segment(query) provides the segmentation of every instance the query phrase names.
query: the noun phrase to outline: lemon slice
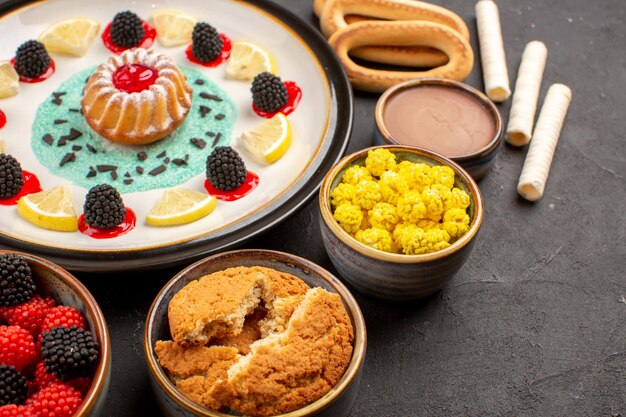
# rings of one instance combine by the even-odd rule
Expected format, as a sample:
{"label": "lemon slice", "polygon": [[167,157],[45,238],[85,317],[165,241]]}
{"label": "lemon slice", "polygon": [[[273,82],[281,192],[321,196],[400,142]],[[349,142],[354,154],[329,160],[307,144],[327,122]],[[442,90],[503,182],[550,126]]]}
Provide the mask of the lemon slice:
{"label": "lemon slice", "polygon": [[34,224],[42,228],[58,231],[72,232],[77,230],[77,217],[72,197],[68,188],[64,184],[51,189],[24,196],[18,201],[17,209],[20,216]]}
{"label": "lemon slice", "polygon": [[252,80],[258,74],[262,72],[267,71],[272,73],[276,73],[276,66],[273,57],[265,50],[259,46],[251,42],[245,41],[239,41],[234,43],[231,52],[226,69],[226,74],[228,78],[243,80]]}
{"label": "lemon slice", "polygon": [[3,140],[1,138],[0,141],[0,153],[3,153],[5,150],[5,145]]}
{"label": "lemon slice", "polygon": [[243,145],[248,152],[257,159],[271,164],[280,159],[287,151],[291,145],[292,139],[292,131],[291,126],[286,116],[282,113],[278,113],[270,119],[265,121],[252,130],[243,132],[239,138],[239,142]]}
{"label": "lemon slice", "polygon": [[5,98],[13,96],[19,93],[19,77],[17,73],[9,61],[0,61],[0,98]]}
{"label": "lemon slice", "polygon": [[80,57],[85,55],[100,30],[100,23],[92,19],[81,17],[76,18],[71,18],[60,21],[47,28],[40,36],[39,40],[43,43],[49,52],[57,52],[63,54]]}
{"label": "lemon slice", "polygon": [[157,34],[157,38],[162,45],[166,47],[172,47],[187,44],[191,42],[193,29],[198,20],[177,10],[159,10],[150,15]]}
{"label": "lemon slice", "polygon": [[190,223],[200,219],[208,215],[214,210],[217,201],[214,196],[209,195],[185,188],[177,187],[165,191],[159,200],[149,213],[146,219],[146,224],[154,226],[170,226]]}

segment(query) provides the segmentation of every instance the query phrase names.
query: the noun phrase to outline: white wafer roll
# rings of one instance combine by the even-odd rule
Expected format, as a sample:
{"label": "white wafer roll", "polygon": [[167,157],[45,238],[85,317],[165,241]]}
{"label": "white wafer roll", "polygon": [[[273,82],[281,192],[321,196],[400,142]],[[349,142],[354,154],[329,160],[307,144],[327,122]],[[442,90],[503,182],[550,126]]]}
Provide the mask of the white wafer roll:
{"label": "white wafer roll", "polygon": [[571,99],[571,89],[563,84],[553,84],[548,91],[542,107],[520,177],[517,189],[521,196],[530,201],[537,201],[542,197],[553,157],[562,127]]}
{"label": "white wafer roll", "polygon": [[524,146],[530,142],[540,89],[542,79],[546,62],[547,54],[547,49],[544,43],[539,41],[532,41],[527,44],[523,53],[513,96],[508,125],[506,139],[511,145],[518,146]]}
{"label": "white wafer roll", "polygon": [[497,5],[493,0],[481,0],[476,3],[475,8],[482,67],[486,94],[493,102],[501,102],[507,100],[511,94],[503,41],[501,27]]}

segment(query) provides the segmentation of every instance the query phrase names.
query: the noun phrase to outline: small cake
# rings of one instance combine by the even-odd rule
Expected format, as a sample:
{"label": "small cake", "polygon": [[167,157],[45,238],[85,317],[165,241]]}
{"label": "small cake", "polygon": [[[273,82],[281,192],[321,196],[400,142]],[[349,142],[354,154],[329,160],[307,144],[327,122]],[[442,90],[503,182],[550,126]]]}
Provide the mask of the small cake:
{"label": "small cake", "polygon": [[138,145],[154,142],[168,135],[180,126],[190,111],[192,91],[183,74],[170,58],[155,51],[138,48],[125,51],[120,56],[113,56],[90,76],[84,89],[81,105],[85,119],[92,129],[102,136],[112,141],[129,145]]}

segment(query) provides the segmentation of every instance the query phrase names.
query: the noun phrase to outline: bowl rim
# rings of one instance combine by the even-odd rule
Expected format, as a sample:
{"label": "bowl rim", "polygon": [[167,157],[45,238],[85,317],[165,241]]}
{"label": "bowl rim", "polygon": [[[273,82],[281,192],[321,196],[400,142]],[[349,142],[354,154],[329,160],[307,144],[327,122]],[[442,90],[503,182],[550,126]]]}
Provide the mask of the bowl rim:
{"label": "bowl rim", "polygon": [[[320,189],[319,198],[319,206],[322,219],[333,234],[345,244],[360,254],[378,260],[393,263],[402,264],[425,263],[435,261],[450,255],[466,247],[476,235],[482,223],[484,212],[484,205],[482,195],[476,181],[459,165],[453,161],[439,154],[416,147],[404,145],[383,145],[370,147],[353,153],[340,160],[326,175]],[[369,151],[382,148],[394,152],[413,153],[434,161],[442,165],[446,165],[453,169],[456,175],[466,184],[470,191],[470,197],[474,200],[475,213],[468,231],[454,243],[444,249],[432,253],[410,255],[385,252],[368,246],[358,241],[344,230],[333,218],[330,203],[330,188],[335,178],[339,172],[357,160],[365,157]]]}
{"label": "bowl rim", "polygon": [[367,335],[364,318],[356,300],[346,286],[330,272],[318,265],[308,260],[295,255],[279,251],[260,249],[243,249],[219,253],[204,258],[188,266],[176,274],[164,285],[155,298],[148,312],[144,329],[144,352],[149,371],[156,382],[166,396],[174,401],[180,407],[196,416],[209,417],[233,417],[233,415],[207,409],[185,397],[170,380],[158,363],[150,338],[156,314],[156,309],[172,286],[191,271],[213,261],[224,258],[268,258],[299,267],[309,273],[316,275],[332,287],[340,296],[350,315],[354,320],[353,325],[354,337],[352,358],[344,374],[337,384],[323,396],[315,401],[301,408],[285,414],[281,414],[273,417],[304,417],[322,411],[328,407],[353,384],[364,363],[367,341]]}
{"label": "bowl rim", "polygon": [[88,391],[83,398],[81,405],[75,412],[74,417],[85,417],[89,415],[101,397],[105,390],[107,383],[111,360],[111,354],[110,337],[104,316],[98,304],[93,296],[90,292],[76,277],[66,270],[58,265],[44,258],[18,251],[0,249],[0,254],[10,253],[19,255],[26,259],[31,268],[34,266],[46,269],[59,278],[81,298],[85,305],[86,313],[91,317],[94,324],[92,331],[95,335],[100,347],[100,352],[97,366],[92,377],[90,387]]}
{"label": "bowl rim", "polygon": [[[461,90],[477,99],[489,112],[495,124],[496,129],[493,137],[486,145],[471,153],[448,156],[444,157],[461,163],[475,159],[490,153],[497,148],[502,139],[504,128],[501,114],[496,106],[485,94],[473,87],[462,82],[449,79],[430,77],[423,77],[410,80],[397,84],[386,90],[379,98],[375,107],[375,125],[383,141],[391,145],[408,146],[412,146],[402,144],[393,138],[391,134],[385,125],[383,116],[384,108],[389,98],[398,92],[412,87],[424,85],[444,86],[450,88],[455,88]],[[432,153],[428,148],[419,147]]]}

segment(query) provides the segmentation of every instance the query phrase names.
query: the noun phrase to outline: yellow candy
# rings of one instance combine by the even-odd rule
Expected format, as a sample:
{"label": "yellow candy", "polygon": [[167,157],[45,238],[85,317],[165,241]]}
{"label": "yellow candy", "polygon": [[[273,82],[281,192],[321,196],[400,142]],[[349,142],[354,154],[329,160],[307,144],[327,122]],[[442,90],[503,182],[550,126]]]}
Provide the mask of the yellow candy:
{"label": "yellow candy", "polygon": [[383,148],[368,151],[368,155],[365,161],[366,167],[373,176],[379,177],[386,171],[390,170],[394,170],[396,166],[396,159],[395,155],[388,150]]}
{"label": "yellow candy", "polygon": [[470,220],[469,216],[465,211],[465,209],[455,208],[445,211],[444,218],[442,227],[450,236],[453,240],[457,240],[460,237],[464,235],[469,229],[469,224]]}
{"label": "yellow candy", "polygon": [[355,194],[353,198],[353,203],[358,205],[365,210],[369,210],[373,208],[375,204],[382,201],[382,193],[380,185],[375,181],[369,180],[363,180],[355,186]]}
{"label": "yellow candy", "polygon": [[388,203],[377,203],[368,213],[369,220],[373,227],[390,231],[392,231],[399,220],[396,207]]}
{"label": "yellow candy", "polygon": [[464,191],[460,189],[455,187],[451,191],[445,198],[444,203],[444,212],[452,209],[457,208],[465,210],[470,204],[470,198],[468,194]]}
{"label": "yellow candy", "polygon": [[421,191],[430,186],[433,182],[430,173],[431,167],[422,163],[415,163],[404,161],[399,164],[398,173],[407,180],[411,189]]}
{"label": "yellow candy", "polygon": [[397,237],[396,241],[401,247],[403,253],[411,255],[414,254],[420,254],[434,252],[450,246],[449,241],[450,237],[446,231],[438,229],[431,229],[426,231],[414,225],[408,225],[407,227],[403,227],[396,233],[394,233],[394,237]]}
{"label": "yellow candy", "polygon": [[455,174],[451,167],[445,166],[433,166],[430,171],[431,177],[433,181],[433,184],[438,184],[443,186],[449,190],[454,187]]}
{"label": "yellow candy", "polygon": [[438,191],[429,188],[422,191],[421,196],[422,201],[426,208],[426,212],[424,216],[426,219],[438,222],[441,220],[443,212],[443,201]]}
{"label": "yellow candy", "polygon": [[352,203],[352,199],[355,192],[354,188],[355,188],[353,184],[340,183],[331,193],[331,202],[333,206],[337,207],[345,203]]}
{"label": "yellow candy", "polygon": [[355,238],[360,242],[375,249],[376,249],[388,252],[395,252],[395,246],[392,238],[390,233],[386,230],[373,227],[375,228],[369,228],[364,230],[360,230],[356,232]]}
{"label": "yellow candy", "polygon": [[398,200],[397,208],[399,216],[406,222],[416,223],[418,220],[423,219],[426,213],[426,207],[423,202],[419,191],[411,190],[401,195]]}
{"label": "yellow candy", "polygon": [[369,171],[365,167],[354,165],[347,169],[343,175],[342,182],[348,184],[356,185],[363,180],[372,180],[372,177]]}
{"label": "yellow candy", "polygon": [[336,208],[333,217],[339,224],[344,230],[351,234],[356,232],[360,229],[363,218],[363,214],[359,206],[351,204],[342,204]]}

